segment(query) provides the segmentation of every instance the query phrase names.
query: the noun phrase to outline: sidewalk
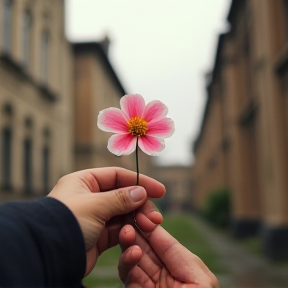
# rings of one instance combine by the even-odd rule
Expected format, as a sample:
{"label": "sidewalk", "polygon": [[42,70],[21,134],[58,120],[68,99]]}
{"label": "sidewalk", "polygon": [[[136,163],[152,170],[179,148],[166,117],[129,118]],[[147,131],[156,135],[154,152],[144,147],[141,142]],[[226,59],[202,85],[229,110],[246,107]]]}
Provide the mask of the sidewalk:
{"label": "sidewalk", "polygon": [[216,275],[219,280],[221,288],[288,288],[288,268],[287,270],[283,267],[277,267],[268,262],[268,260],[259,256],[250,253],[246,249],[235,242],[227,236],[223,235],[216,230],[207,225],[204,221],[198,218],[194,218],[193,221],[197,227],[207,238],[221,257],[220,261],[223,265],[227,269],[228,273],[224,275]]}

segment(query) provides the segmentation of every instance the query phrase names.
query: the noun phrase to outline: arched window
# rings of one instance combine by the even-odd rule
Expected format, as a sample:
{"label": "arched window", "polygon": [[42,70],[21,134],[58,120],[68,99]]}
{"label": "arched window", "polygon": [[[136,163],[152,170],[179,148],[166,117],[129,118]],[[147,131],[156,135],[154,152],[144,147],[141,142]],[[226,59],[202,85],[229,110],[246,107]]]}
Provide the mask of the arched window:
{"label": "arched window", "polygon": [[43,179],[43,191],[45,195],[48,194],[49,190],[49,179],[50,161],[50,150],[48,146],[46,146],[43,148],[42,155],[42,161],[43,169],[42,167]]}
{"label": "arched window", "polygon": [[288,27],[288,0],[284,0],[284,3],[286,12],[285,16],[286,14],[286,22]]}
{"label": "arched window", "polygon": [[284,0],[284,4],[286,9],[287,15],[288,13],[288,0]]}
{"label": "arched window", "polygon": [[8,191],[12,189],[11,176],[11,155],[12,135],[12,129],[7,127],[2,130],[2,142],[3,140],[2,147],[2,189]]}
{"label": "arched window", "polygon": [[32,172],[33,174],[32,165],[32,141],[30,138],[26,138],[23,142],[23,163],[24,191],[27,194],[31,194],[32,192]]}
{"label": "arched window", "polygon": [[12,45],[12,19],[13,5],[13,1],[11,0],[4,0],[3,3],[3,24],[2,28],[3,42],[3,50],[8,53],[12,52],[11,51]]}
{"label": "arched window", "polygon": [[26,133],[25,132],[26,135],[23,141],[23,177],[24,189],[24,193],[29,194],[31,194],[33,191],[33,145],[32,139],[33,135],[33,122],[31,118],[27,117],[24,122]]}
{"label": "arched window", "polygon": [[25,11],[23,15],[22,24],[22,53],[23,65],[26,69],[29,68],[31,51],[31,14],[27,11]]}
{"label": "arched window", "polygon": [[49,40],[49,35],[48,31],[44,31],[41,38],[41,72],[42,80],[44,84],[48,84],[49,72],[49,44],[50,38]]}
{"label": "arched window", "polygon": [[50,172],[50,147],[49,149],[50,133],[51,135],[49,128],[46,127],[43,131],[44,143],[45,143],[42,152],[42,176],[43,188],[43,192],[45,195],[50,191],[49,188],[50,188],[49,184],[50,176],[49,178]]}
{"label": "arched window", "polygon": [[12,190],[12,135],[12,123],[13,111],[11,105],[8,104],[4,106],[2,117],[2,120],[5,125],[2,131],[2,144],[1,142],[2,158],[1,168],[2,174],[2,185],[1,185],[3,190],[6,191]]}

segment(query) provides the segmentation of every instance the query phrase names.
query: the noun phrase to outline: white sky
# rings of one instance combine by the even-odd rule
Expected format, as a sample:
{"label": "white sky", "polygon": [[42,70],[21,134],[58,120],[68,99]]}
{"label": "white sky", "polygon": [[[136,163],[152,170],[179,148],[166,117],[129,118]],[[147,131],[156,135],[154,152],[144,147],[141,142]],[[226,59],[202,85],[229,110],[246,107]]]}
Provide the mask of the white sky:
{"label": "white sky", "polygon": [[172,137],[166,139],[166,147],[157,159],[159,163],[164,165],[177,164],[185,165],[190,164],[193,159],[191,152],[192,144],[198,135],[206,97],[204,79],[205,73],[210,71],[214,63],[218,34],[226,30],[226,19],[231,0],[66,0],[67,37],[70,41],[100,41],[106,33],[111,40],[109,55],[111,63],[127,93],[140,93],[147,102],[158,99],[167,105],[169,110],[168,116],[174,120],[176,129]]}

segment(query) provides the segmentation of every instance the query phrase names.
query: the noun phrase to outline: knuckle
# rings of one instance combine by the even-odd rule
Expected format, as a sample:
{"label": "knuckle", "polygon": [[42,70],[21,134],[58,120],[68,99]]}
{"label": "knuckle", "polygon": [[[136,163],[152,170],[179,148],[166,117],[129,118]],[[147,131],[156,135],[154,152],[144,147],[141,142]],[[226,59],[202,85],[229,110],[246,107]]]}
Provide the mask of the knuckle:
{"label": "knuckle", "polygon": [[128,203],[129,204],[127,199],[125,191],[123,189],[119,189],[115,191],[115,194],[117,198],[120,203],[124,208],[128,207]]}

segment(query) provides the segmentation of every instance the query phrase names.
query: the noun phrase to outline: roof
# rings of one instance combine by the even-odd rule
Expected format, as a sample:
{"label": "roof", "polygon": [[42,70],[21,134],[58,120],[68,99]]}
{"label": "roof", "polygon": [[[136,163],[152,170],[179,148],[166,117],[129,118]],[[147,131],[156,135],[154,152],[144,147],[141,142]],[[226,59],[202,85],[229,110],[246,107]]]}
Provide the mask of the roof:
{"label": "roof", "polygon": [[227,19],[231,24],[232,20],[239,9],[239,7],[245,5],[247,0],[232,0],[231,3],[229,11],[227,18]]}
{"label": "roof", "polygon": [[[200,131],[197,138],[196,139],[193,144],[193,148],[192,148],[194,152],[195,153],[198,147],[202,137],[203,136],[204,128],[210,108],[211,104],[211,98],[213,97],[211,92],[211,88],[212,84],[215,80],[215,76],[217,75],[217,72],[221,63],[221,53],[225,39],[231,32],[231,30],[227,32],[220,34],[218,40],[215,57],[214,65],[212,71],[208,74],[209,76],[209,82],[208,82],[206,87],[207,91],[207,99],[200,128]],[[227,17],[228,22],[231,24],[237,10],[239,9],[240,5],[243,5],[246,0],[231,0],[231,2],[229,10]]]}
{"label": "roof", "polygon": [[72,43],[72,45],[73,51],[75,55],[88,54],[95,53],[95,55],[99,55],[111,76],[111,77],[118,87],[121,92],[122,96],[123,95],[127,94],[123,86],[110,62],[108,56],[106,51],[105,53],[105,47],[103,47],[103,42],[98,42],[95,41],[91,42],[80,42]]}
{"label": "roof", "polygon": [[197,149],[200,141],[202,137],[204,131],[204,127],[207,119],[208,114],[210,110],[212,93],[211,92],[211,86],[215,79],[216,71],[217,71],[220,64],[220,53],[222,49],[225,36],[229,33],[224,33],[219,35],[218,41],[215,58],[214,66],[212,72],[208,74],[209,77],[206,88],[207,90],[207,99],[200,128],[200,131],[198,136],[194,142],[193,149],[195,153]]}

